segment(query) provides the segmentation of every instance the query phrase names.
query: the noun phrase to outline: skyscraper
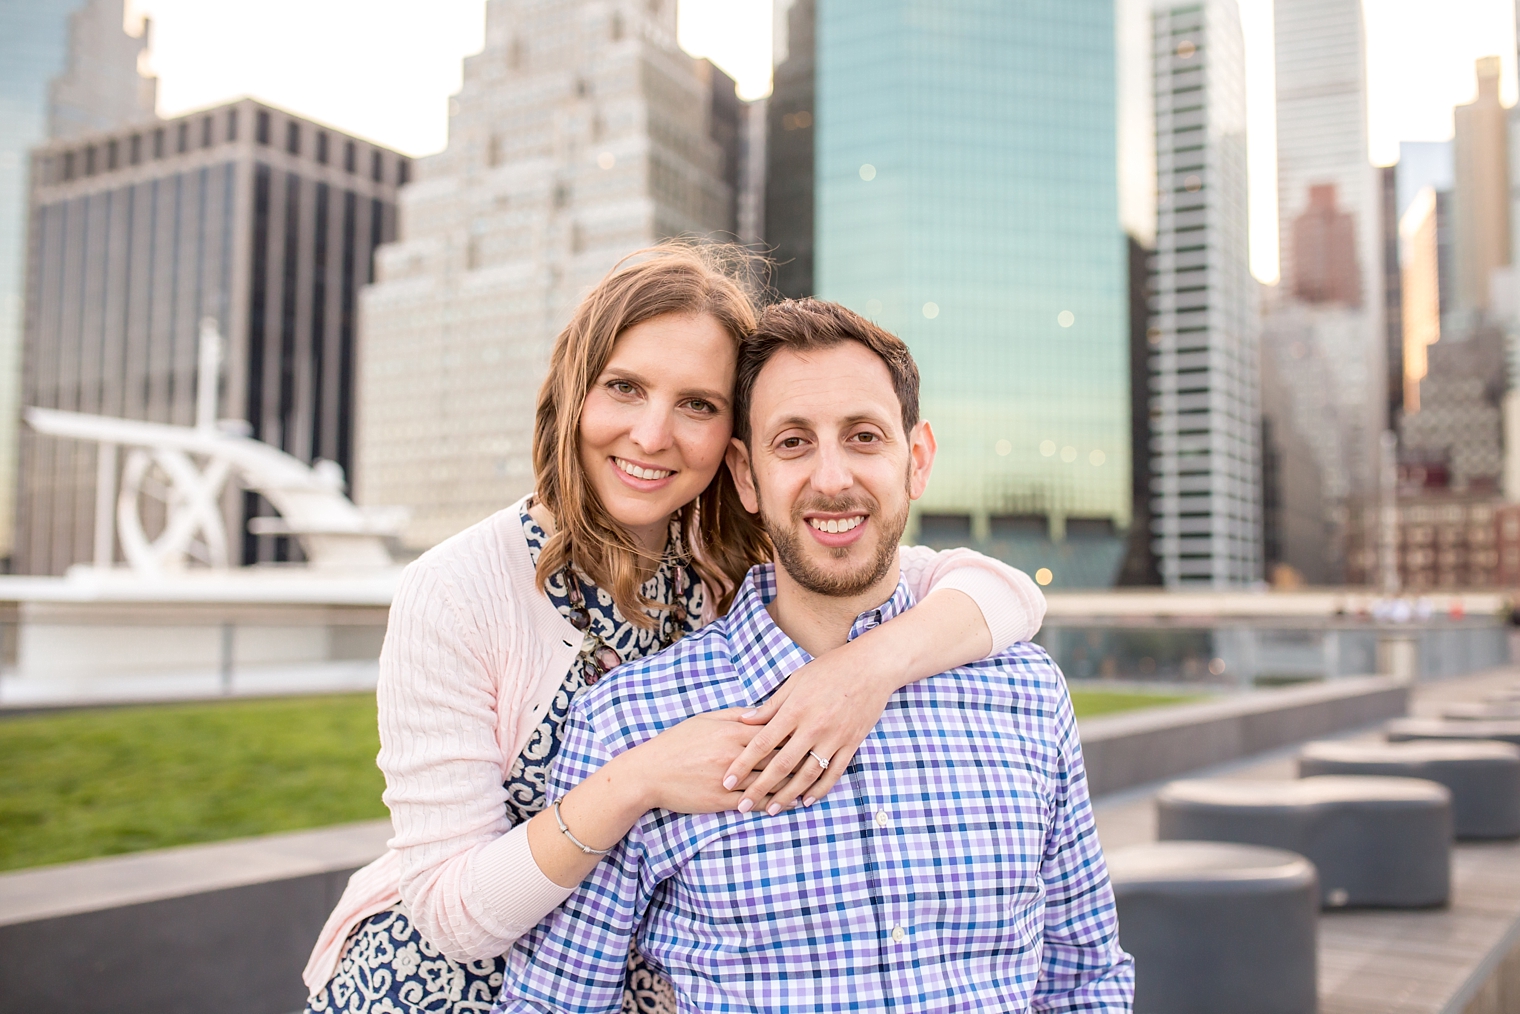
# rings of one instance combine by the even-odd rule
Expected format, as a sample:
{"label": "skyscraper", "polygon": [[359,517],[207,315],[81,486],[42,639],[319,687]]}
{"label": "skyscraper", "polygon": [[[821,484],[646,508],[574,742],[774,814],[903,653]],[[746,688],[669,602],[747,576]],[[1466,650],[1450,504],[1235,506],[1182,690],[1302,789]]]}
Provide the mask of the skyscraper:
{"label": "skyscraper", "polygon": [[1244,45],[1236,0],[1209,0],[1162,7],[1153,12],[1158,209],[1151,292],[1152,526],[1162,577],[1169,586],[1205,585],[1218,587],[1250,583],[1262,577],[1258,378],[1255,285],[1249,270]]}
{"label": "skyscraper", "polygon": [[1314,378],[1297,375],[1296,369],[1329,369],[1336,381],[1322,410],[1295,413],[1301,425],[1313,417],[1337,430],[1332,434],[1303,433],[1320,454],[1326,494],[1333,500],[1375,488],[1378,434],[1386,427],[1387,399],[1385,390],[1381,190],[1376,171],[1369,162],[1365,40],[1361,0],[1278,0],[1274,5],[1281,293],[1272,310],[1291,319],[1268,323],[1264,343],[1281,334],[1311,347],[1311,354],[1301,357],[1277,355],[1286,388],[1298,391],[1315,386]]}
{"label": "skyscraper", "polygon": [[923,373],[922,409],[939,434],[935,478],[917,514],[920,538],[990,544],[1029,570],[1048,566],[1057,585],[1113,583],[1131,518],[1126,240],[1117,218],[1115,27],[1112,0],[982,2],[978,0],[832,0],[817,5],[816,45],[814,282],[818,293],[873,318],[909,341]]}
{"label": "skyscraper", "polygon": [[817,0],[793,0],[777,28],[785,34],[784,57],[774,68],[773,91],[768,103],[765,243],[777,265],[774,286],[781,295],[795,298],[814,294],[814,195],[816,68],[815,25]]}
{"label": "skyscraper", "polygon": [[[24,405],[185,425],[194,423],[199,328],[203,317],[215,319],[225,339],[221,416],[245,421],[250,434],[308,462],[326,458],[348,471],[352,464],[357,293],[371,278],[372,251],[394,231],[394,196],[409,163],[395,153],[248,99],[161,123],[54,142],[34,152],[26,310]],[[59,574],[92,556],[97,462],[94,446],[46,437],[23,430],[15,563],[22,574]],[[255,496],[226,503],[228,530],[244,535],[233,557],[247,563],[290,559],[297,550],[287,537],[247,533],[246,520],[267,512]]]}
{"label": "skyscraper", "polygon": [[489,0],[484,50],[465,60],[463,87],[451,106],[449,146],[418,165],[417,181],[400,194],[400,241],[379,251],[377,283],[363,297],[356,498],[360,503],[405,505],[413,514],[403,541],[424,549],[508,504],[532,487],[531,440],[535,401],[554,337],[564,327],[577,300],[621,257],[666,237],[734,231],[733,160],[715,137],[714,90],[724,80],[705,71],[676,44],[676,0]]}
{"label": "skyscraper", "polygon": [[49,139],[88,129],[105,129],[153,117],[154,81],[138,74],[137,58],[146,46],[146,25],[142,38],[132,38],[123,29],[123,0],[30,0],[0,4],[0,558],[10,556],[14,530],[17,430],[28,190],[29,149]]}
{"label": "skyscraper", "polygon": [[1511,254],[1507,112],[1499,98],[1500,59],[1496,56],[1477,60],[1477,95],[1473,102],[1455,107],[1453,215],[1453,268],[1458,310],[1485,311],[1490,308],[1490,287],[1494,270],[1509,265]]}

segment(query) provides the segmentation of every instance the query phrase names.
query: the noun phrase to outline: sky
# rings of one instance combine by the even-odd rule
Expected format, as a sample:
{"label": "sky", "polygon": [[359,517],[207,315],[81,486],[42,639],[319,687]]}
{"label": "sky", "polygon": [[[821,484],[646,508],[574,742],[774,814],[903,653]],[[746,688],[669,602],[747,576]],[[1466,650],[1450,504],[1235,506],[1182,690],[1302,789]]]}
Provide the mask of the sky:
{"label": "sky", "polygon": [[[437,151],[446,145],[447,99],[460,87],[461,57],[482,48],[485,0],[128,0],[129,24],[146,15],[152,19],[150,68],[159,76],[159,113],[169,116],[248,94],[417,156]],[[1451,107],[1475,95],[1474,59],[1495,53],[1504,59],[1503,99],[1516,102],[1516,37],[1513,0],[1366,0],[1371,158],[1380,165],[1395,162],[1400,140],[1444,140],[1452,135]],[[1264,281],[1276,280],[1277,259],[1272,52],[1272,0],[1239,0],[1246,42],[1250,141],[1252,270]],[[773,0],[680,0],[679,39],[688,52],[710,58],[735,78],[745,99],[770,92]],[[1144,233],[1154,206],[1144,119],[1146,0],[1118,0],[1121,44],[1121,207],[1126,226]]]}

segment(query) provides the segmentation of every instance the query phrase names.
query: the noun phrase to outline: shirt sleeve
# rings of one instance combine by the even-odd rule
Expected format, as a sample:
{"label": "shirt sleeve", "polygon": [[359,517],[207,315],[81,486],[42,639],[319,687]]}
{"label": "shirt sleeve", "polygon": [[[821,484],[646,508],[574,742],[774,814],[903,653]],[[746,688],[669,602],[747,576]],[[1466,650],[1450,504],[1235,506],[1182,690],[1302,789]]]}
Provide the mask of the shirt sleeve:
{"label": "shirt sleeve", "polygon": [[1031,1009],[1044,1012],[1131,1012],[1133,997],[1133,960],[1119,946],[1115,901],[1092,814],[1079,738],[1069,694],[1062,679],[1056,717],[1060,761],[1054,776],[1054,810],[1041,870],[1046,890],[1045,932],[1042,966]]}
{"label": "shirt sleeve", "polygon": [[[501,1002],[492,1014],[524,1014],[551,1010],[568,1014],[617,1014],[622,1007],[629,951],[653,893],[646,887],[645,850],[637,824],[579,885],[564,904],[552,912],[508,954]],[[573,706],[562,732],[562,742],[551,769],[546,799],[555,801],[610,760],[612,753],[596,735],[579,706]]]}
{"label": "shirt sleeve", "polygon": [[915,598],[921,600],[934,591],[947,588],[961,591],[976,603],[992,636],[991,656],[997,654],[1012,644],[1032,639],[1041,627],[1046,608],[1044,595],[1034,581],[1023,571],[969,549],[934,550],[923,546],[900,547],[900,564]]}
{"label": "shirt sleeve", "polygon": [[386,779],[384,800],[391,812],[395,834],[390,843],[401,859],[399,891],[415,924],[429,942],[456,962],[496,958],[569,893],[548,879],[532,859],[524,828],[513,829],[506,813],[502,773],[506,767],[496,735],[498,696],[497,680],[486,658],[477,620],[459,607],[454,586],[484,580],[473,562],[423,560],[408,567],[395,598],[380,661],[378,700],[381,747],[377,762]]}

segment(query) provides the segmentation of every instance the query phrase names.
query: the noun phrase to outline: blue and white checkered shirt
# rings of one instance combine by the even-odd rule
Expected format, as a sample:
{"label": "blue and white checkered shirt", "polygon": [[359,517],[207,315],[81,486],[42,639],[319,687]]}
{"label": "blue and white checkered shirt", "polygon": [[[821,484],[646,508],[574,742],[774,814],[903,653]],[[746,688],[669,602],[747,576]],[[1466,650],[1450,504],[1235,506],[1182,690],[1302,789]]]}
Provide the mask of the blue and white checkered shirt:
{"label": "blue and white checkered shirt", "polygon": [[[1133,988],[1132,962],[1118,944],[1114,901],[1092,817],[1074,714],[1062,676],[1045,651],[1023,643],[989,659],[911,684],[898,692],[828,797],[781,815],[648,813],[566,902],[511,950],[499,1011],[618,1012],[630,942],[672,981],[683,1012],[922,1011],[1130,1011]],[[552,773],[548,796],[557,799],[612,758],[697,713],[760,703],[810,657],[775,625],[764,606],[775,594],[773,570],[768,565],[752,570],[727,616],[658,655],[629,665],[576,698]],[[887,603],[856,618],[851,639],[914,604],[904,582]]]}

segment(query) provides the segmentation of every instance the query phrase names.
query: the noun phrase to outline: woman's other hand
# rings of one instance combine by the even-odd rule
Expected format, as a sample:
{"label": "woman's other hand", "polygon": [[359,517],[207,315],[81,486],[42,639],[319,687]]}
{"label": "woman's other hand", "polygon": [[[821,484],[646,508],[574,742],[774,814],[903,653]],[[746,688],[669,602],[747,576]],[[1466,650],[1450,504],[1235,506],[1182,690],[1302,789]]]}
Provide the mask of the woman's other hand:
{"label": "woman's other hand", "polygon": [[[764,806],[773,816],[800,799],[807,806],[830,791],[882,714],[892,694],[908,684],[984,657],[992,646],[991,634],[975,602],[957,589],[934,590],[916,606],[815,659],[792,674],[764,705],[741,714],[741,722],[763,726],[724,773],[724,786],[744,796],[738,807]],[[816,757],[827,759],[827,767],[819,766]],[[751,773],[764,767],[757,778]]]}
{"label": "woman's other hand", "polygon": [[[744,791],[757,776],[751,775],[730,789],[722,786],[723,773],[764,730],[741,720],[742,708],[694,715],[628,752],[627,764],[643,790],[647,809],[659,808],[686,814],[710,813],[733,809],[749,810],[752,806],[743,806]],[[770,751],[762,750],[757,755],[764,755]]]}

